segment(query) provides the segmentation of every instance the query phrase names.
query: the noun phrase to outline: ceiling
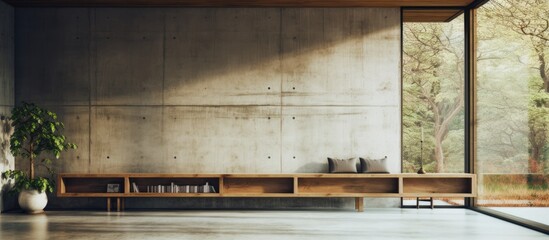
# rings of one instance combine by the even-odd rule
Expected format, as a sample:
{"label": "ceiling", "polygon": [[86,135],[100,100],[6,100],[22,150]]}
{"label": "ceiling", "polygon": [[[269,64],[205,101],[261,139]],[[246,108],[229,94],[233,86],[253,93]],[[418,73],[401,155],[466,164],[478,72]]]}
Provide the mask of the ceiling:
{"label": "ceiling", "polygon": [[36,6],[61,7],[85,7],[89,6],[106,7],[405,7],[438,7],[442,6],[447,7],[463,7],[471,4],[475,0],[4,0],[5,2],[18,7],[32,7]]}
{"label": "ceiling", "polygon": [[457,8],[455,9],[404,9],[402,17],[403,22],[449,22],[463,13],[462,9]]}
{"label": "ceiling", "polygon": [[403,22],[448,22],[463,12],[461,8],[483,1],[477,0],[372,0],[3,0],[16,7],[410,7],[403,10]]}

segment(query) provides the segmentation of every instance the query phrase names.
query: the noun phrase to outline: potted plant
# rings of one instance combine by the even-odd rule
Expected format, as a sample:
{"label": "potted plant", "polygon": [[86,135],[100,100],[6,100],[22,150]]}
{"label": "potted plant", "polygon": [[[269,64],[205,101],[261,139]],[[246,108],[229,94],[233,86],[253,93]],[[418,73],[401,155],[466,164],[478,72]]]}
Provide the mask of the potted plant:
{"label": "potted plant", "polygon": [[[28,160],[29,168],[28,172],[21,170],[9,170],[1,174],[2,178],[15,180],[9,192],[12,193],[19,193],[18,201],[21,208],[29,213],[38,213],[42,212],[47,203],[47,197],[46,192],[53,192],[54,185],[53,176],[54,172],[51,166],[52,161],[49,157],[39,158],[42,154],[49,156],[53,156],[57,160],[60,156],[61,152],[71,149],[76,149],[77,145],[67,142],[66,137],[59,132],[65,127],[57,118],[57,114],[32,104],[23,102],[21,106],[14,107],[10,118],[14,131],[10,139],[10,151],[16,157],[18,156]],[[35,170],[41,167],[45,168],[49,173],[51,177],[35,177]]]}

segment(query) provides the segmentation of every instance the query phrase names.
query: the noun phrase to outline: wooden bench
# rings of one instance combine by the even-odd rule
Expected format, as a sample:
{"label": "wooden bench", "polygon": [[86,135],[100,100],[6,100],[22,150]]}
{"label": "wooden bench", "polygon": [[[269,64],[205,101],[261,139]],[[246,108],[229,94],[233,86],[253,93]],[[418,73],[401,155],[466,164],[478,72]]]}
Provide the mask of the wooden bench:
{"label": "wooden bench", "polygon": [[[107,210],[111,211],[111,199],[116,198],[116,205],[117,211],[124,211],[124,198],[147,197],[329,197],[354,198],[356,211],[363,211],[363,197],[409,197],[413,198],[422,197],[444,197],[453,198],[476,197],[476,175],[456,173],[448,174],[316,174],[305,173],[287,174],[166,174],[144,173],[96,174],[86,174],[60,173],[58,177],[57,197],[99,197],[107,199]],[[147,186],[171,186],[172,183],[179,186],[192,185],[203,185],[207,183],[215,189],[215,192],[205,193],[146,192]],[[121,187],[119,192],[107,192],[107,184],[117,184]],[[141,192],[135,192],[131,186],[135,183]]]}

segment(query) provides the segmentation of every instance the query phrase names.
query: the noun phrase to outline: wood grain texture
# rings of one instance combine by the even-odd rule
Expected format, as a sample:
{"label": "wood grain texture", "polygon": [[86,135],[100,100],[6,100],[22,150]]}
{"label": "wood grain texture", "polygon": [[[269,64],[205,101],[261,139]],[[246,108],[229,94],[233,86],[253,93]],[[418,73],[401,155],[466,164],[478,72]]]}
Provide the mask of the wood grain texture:
{"label": "wood grain texture", "polygon": [[452,20],[456,17],[463,13],[463,10],[459,9],[403,9],[403,22],[448,22]]}
{"label": "wood grain texture", "polygon": [[230,194],[256,194],[283,193],[293,193],[293,185],[294,181],[293,178],[225,178],[224,181],[223,190],[225,195]]}
{"label": "wood grain texture", "polygon": [[97,193],[107,193],[107,184],[119,184],[120,194],[124,193],[124,177],[110,177],[108,178],[104,177],[100,178],[86,177],[83,178],[63,178],[63,183],[65,184],[64,193],[83,193],[88,194],[88,193],[92,194]]}
{"label": "wood grain texture", "polygon": [[398,178],[325,178],[319,179],[309,178],[299,179],[298,187],[299,193],[317,193],[321,194],[342,193],[398,193]]}
{"label": "wood grain texture", "polygon": [[356,197],[355,200],[355,208],[357,211],[358,212],[363,212],[364,210],[364,198],[362,197]]}
{"label": "wood grain texture", "polygon": [[217,178],[221,177],[226,178],[291,178],[295,177],[304,178],[393,178],[397,177],[414,178],[472,178],[475,174],[459,173],[443,173],[421,174],[410,173],[388,174],[341,174],[319,173],[282,173],[250,174],[246,173],[230,174],[206,173],[196,174],[159,173],[114,173],[98,174],[76,173],[59,173],[58,176],[64,178],[107,178],[118,177],[122,178],[126,177],[145,178]]}
{"label": "wood grain texture", "polygon": [[466,6],[474,1],[472,0],[302,0],[298,1],[294,0],[257,0],[253,1],[245,0],[5,0],[5,2],[18,7],[36,7],[40,6],[57,7],[153,7],[392,7],[415,6]]}
{"label": "wood grain texture", "polygon": [[[323,174],[308,173],[288,174],[165,174],[143,173],[97,174],[71,174],[61,173],[58,177],[58,197],[183,197],[353,197],[357,198],[366,197],[476,197],[476,176],[472,174],[453,173],[447,174]],[[132,182],[136,182],[139,186],[150,185],[168,185],[172,182],[179,185],[202,185],[207,182],[216,188],[220,193],[134,193],[127,190]],[[106,193],[106,187],[107,183],[117,183],[124,187],[120,193]]]}
{"label": "wood grain texture", "polygon": [[429,194],[438,193],[442,194],[451,193],[455,193],[472,194],[472,178],[403,178],[403,193],[425,193]]}

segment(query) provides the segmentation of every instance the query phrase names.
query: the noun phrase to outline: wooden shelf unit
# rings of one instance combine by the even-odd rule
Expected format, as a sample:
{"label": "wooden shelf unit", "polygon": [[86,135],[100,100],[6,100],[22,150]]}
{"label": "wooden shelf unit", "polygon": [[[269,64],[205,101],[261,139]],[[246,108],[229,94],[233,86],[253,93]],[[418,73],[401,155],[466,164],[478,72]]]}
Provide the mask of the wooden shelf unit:
{"label": "wooden shelf unit", "polygon": [[[460,173],[436,174],[321,174],[308,173],[288,174],[163,174],[141,173],[101,174],[78,174],[60,173],[58,177],[57,197],[107,197],[109,205],[112,197],[120,198],[143,197],[350,197],[355,198],[357,210],[361,210],[363,206],[360,202],[365,197],[477,197],[476,175]],[[150,193],[144,192],[147,185],[169,185],[173,183],[177,185],[203,185],[207,183],[215,188],[216,193]],[[106,186],[111,183],[120,184],[121,193],[106,193]],[[140,189],[139,193],[133,192],[132,183],[136,183]]]}
{"label": "wooden shelf unit", "polygon": [[[58,185],[57,187],[58,195],[61,193],[66,196],[76,197],[83,196],[81,197],[100,196],[109,196],[122,195],[126,192],[125,183],[125,177],[118,174],[95,174],[83,175],[77,174],[79,175],[69,175],[62,177],[59,174],[58,181]],[[107,184],[119,184],[120,188],[120,193],[107,193]]]}

